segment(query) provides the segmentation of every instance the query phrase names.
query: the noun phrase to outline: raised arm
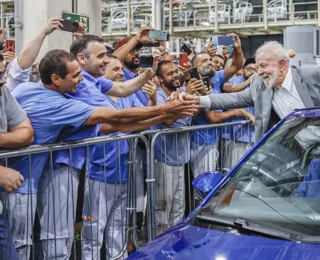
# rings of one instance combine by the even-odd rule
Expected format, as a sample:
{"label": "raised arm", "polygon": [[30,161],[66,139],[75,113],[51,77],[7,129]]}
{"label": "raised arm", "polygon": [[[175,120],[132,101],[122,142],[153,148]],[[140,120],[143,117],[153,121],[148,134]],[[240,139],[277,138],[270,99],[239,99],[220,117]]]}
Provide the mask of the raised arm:
{"label": "raised arm", "polygon": [[241,47],[241,43],[240,39],[237,35],[233,34],[232,35],[235,40],[235,44],[233,48],[233,55],[232,64],[224,70],[225,76],[225,80],[227,81],[241,69],[244,60],[243,55],[243,53]]}
{"label": "raised arm", "polygon": [[136,92],[145,85],[148,81],[153,75],[154,73],[152,69],[148,67],[145,72],[133,79],[125,82],[114,82],[113,86],[106,94],[113,96],[122,97],[126,97]]}
{"label": "raised arm", "polygon": [[149,32],[151,28],[147,27],[143,28],[133,37],[125,44],[119,48],[115,51],[114,51],[113,55],[117,57],[122,63],[124,62],[125,58],[131,50],[135,48],[135,46],[141,43],[150,42],[154,42],[149,39]]}
{"label": "raised arm", "polygon": [[20,54],[18,58],[18,64],[22,70],[26,70],[26,69],[30,68],[35,61],[39,53],[43,43],[46,37],[54,31],[58,29],[59,30],[62,25],[61,23],[62,19],[59,17],[56,17],[49,19],[42,29],[23,49]]}

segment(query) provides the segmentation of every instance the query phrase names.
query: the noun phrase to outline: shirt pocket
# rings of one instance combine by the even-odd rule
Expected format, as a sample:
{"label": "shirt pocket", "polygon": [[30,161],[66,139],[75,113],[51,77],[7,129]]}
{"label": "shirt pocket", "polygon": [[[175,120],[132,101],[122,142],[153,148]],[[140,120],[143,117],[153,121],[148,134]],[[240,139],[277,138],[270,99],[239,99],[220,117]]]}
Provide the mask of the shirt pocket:
{"label": "shirt pocket", "polygon": [[0,132],[8,132],[8,129],[7,118],[5,115],[4,117],[0,117]]}

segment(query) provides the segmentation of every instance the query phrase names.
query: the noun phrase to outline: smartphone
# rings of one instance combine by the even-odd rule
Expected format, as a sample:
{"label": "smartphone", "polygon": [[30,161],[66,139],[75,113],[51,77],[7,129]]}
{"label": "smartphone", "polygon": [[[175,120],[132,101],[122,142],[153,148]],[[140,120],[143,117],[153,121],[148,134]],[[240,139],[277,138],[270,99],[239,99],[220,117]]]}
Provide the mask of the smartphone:
{"label": "smartphone", "polygon": [[196,67],[194,67],[189,70],[189,71],[191,78],[197,78],[195,79],[200,80],[200,76]]}
{"label": "smartphone", "polygon": [[61,27],[61,30],[70,32],[74,33],[78,31],[79,25],[79,23],[74,21],[67,20],[63,20],[62,22],[61,20],[61,25],[62,23],[63,27]]}
{"label": "smartphone", "polygon": [[223,45],[227,46],[228,45],[232,45],[232,47],[235,43],[233,36],[218,36],[217,40],[217,44],[219,45]]}
{"label": "smartphone", "polygon": [[191,49],[185,44],[183,44],[180,49],[180,51],[188,54],[189,56],[192,52]]}
{"label": "smartphone", "polygon": [[15,40],[6,40],[5,43],[5,52],[15,52]]}
{"label": "smartphone", "polygon": [[232,53],[233,51],[233,47],[229,45],[227,45],[226,48],[228,53]]}
{"label": "smartphone", "polygon": [[188,62],[188,54],[186,53],[180,53],[179,56],[179,65],[182,66],[184,65],[182,64],[187,64]]}
{"label": "smartphone", "polygon": [[204,84],[207,88],[209,90],[210,90],[210,86],[209,79],[210,81],[209,77],[203,77],[202,80]]}
{"label": "smartphone", "polygon": [[149,33],[149,39],[150,39],[158,41],[166,41],[167,39],[167,32],[158,30],[150,30]]}
{"label": "smartphone", "polygon": [[153,59],[152,55],[148,54],[142,54],[141,56],[140,54],[139,62],[139,66],[143,68],[145,68],[152,67],[153,65]]}
{"label": "smartphone", "polygon": [[167,37],[166,41],[170,41],[170,35],[171,34],[167,33]]}
{"label": "smartphone", "polygon": [[212,46],[212,48],[217,48],[218,43],[218,39],[217,38],[219,37],[215,36],[212,36],[210,40],[210,43],[214,44]]}
{"label": "smartphone", "polygon": [[151,42],[147,43],[143,43],[143,46],[146,47],[160,47],[160,42]]}

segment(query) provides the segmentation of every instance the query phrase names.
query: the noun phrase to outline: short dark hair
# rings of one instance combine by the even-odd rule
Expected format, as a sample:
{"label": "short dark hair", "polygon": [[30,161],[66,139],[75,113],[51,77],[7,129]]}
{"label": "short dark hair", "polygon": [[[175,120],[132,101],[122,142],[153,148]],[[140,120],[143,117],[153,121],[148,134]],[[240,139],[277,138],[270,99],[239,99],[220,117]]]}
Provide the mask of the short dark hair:
{"label": "short dark hair", "polygon": [[166,65],[172,63],[173,65],[173,62],[168,60],[161,60],[158,64],[156,72],[156,75],[162,77],[162,73],[161,71],[162,67]]}
{"label": "short dark hair", "polygon": [[215,55],[213,56],[216,57],[223,59],[221,60],[224,60],[224,57],[221,55],[219,54],[217,54]]}
{"label": "short dark hair", "polygon": [[[89,43],[92,42],[97,42],[104,43],[104,42],[103,38],[94,35],[86,34],[80,37],[73,42],[70,48],[70,52],[75,56],[76,56],[80,53],[82,53],[86,50]],[[87,53],[84,53],[84,55],[87,55]]]}
{"label": "short dark hair", "polygon": [[196,65],[198,57],[199,56],[203,54],[206,54],[210,55],[206,52],[201,52],[197,54],[192,58],[191,62],[192,66],[192,67],[196,67],[197,63]]}
{"label": "short dark hair", "polygon": [[43,83],[49,85],[53,84],[52,83],[51,77],[54,73],[64,79],[69,72],[67,67],[67,63],[75,61],[76,59],[74,55],[63,50],[53,50],[51,51],[50,51],[44,56],[40,62],[39,67],[40,78],[42,82]]}
{"label": "short dark hair", "polygon": [[3,62],[4,60],[4,58],[2,54],[0,54],[0,62]]}

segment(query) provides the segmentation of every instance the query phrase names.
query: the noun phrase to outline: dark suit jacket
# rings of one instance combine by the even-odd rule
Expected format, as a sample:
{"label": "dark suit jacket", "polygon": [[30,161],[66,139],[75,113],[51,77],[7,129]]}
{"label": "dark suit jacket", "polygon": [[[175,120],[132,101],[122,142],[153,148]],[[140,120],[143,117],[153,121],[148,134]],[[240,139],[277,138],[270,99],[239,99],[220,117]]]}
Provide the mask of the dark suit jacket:
{"label": "dark suit jacket", "polygon": [[[255,128],[255,141],[257,142],[273,125],[279,121],[279,118],[272,108],[273,89],[268,89],[260,76],[256,76],[252,81],[249,89],[236,93],[229,93],[217,95],[210,95],[211,103],[211,110],[242,108],[254,106],[255,110],[256,123]],[[316,66],[308,67],[298,67],[292,66],[291,69],[293,80],[299,95],[306,108],[317,106],[320,106],[320,67]]]}

